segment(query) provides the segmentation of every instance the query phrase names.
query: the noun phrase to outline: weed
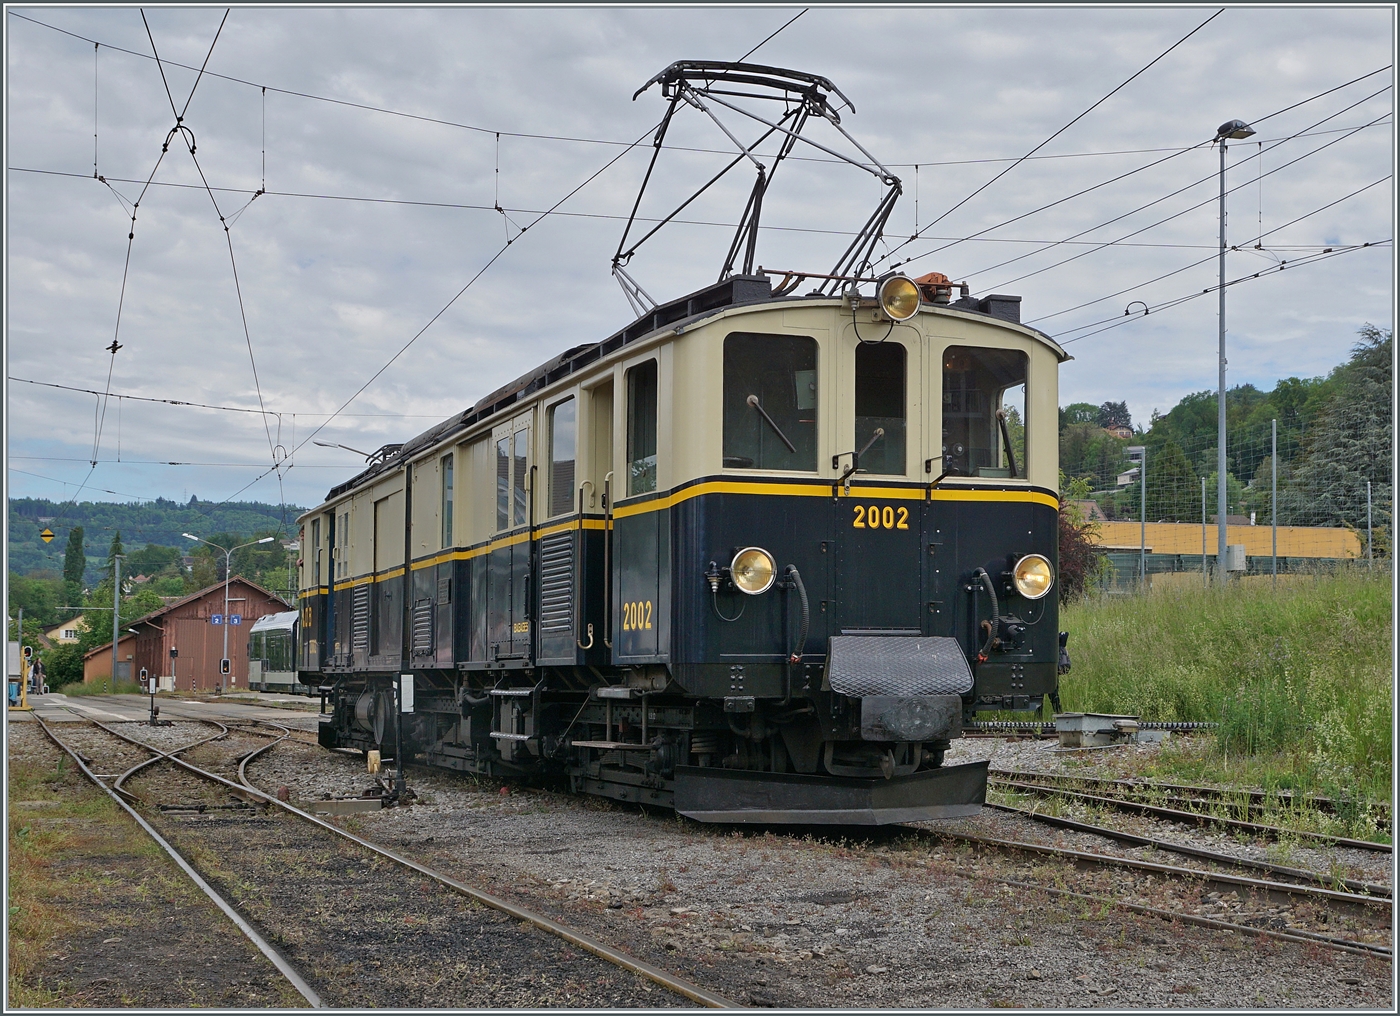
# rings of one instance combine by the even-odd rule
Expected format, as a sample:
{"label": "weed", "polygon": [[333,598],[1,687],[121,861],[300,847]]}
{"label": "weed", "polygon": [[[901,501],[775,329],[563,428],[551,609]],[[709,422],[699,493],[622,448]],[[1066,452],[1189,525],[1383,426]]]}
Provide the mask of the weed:
{"label": "weed", "polygon": [[1391,699],[1391,588],[1387,577],[1343,572],[1275,590],[1267,585],[1235,585],[1225,590],[1183,589],[1140,597],[1091,600],[1066,608],[1061,617],[1075,665],[1062,682],[1065,709],[1134,714],[1156,721],[1203,721],[1220,723],[1216,735],[1165,747],[1152,767],[1160,777],[1256,784],[1270,790],[1302,789],[1350,802],[1338,808],[1337,823],[1351,829],[1370,825],[1365,800],[1390,800],[1393,705]]}

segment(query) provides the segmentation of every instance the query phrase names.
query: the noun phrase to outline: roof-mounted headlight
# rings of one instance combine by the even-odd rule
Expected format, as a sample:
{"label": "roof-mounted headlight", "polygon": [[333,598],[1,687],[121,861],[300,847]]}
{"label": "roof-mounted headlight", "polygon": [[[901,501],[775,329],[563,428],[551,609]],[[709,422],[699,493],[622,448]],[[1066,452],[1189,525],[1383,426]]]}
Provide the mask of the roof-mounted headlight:
{"label": "roof-mounted headlight", "polygon": [[1052,566],[1047,558],[1038,554],[1031,554],[1020,559],[1015,566],[1013,573],[1014,582],[1018,592],[1027,599],[1036,600],[1045,596],[1052,588],[1054,579]]}
{"label": "roof-mounted headlight", "polygon": [[881,310],[893,321],[906,321],[917,313],[921,299],[919,290],[916,284],[905,275],[893,274],[881,279],[878,289],[878,297]]}
{"label": "roof-mounted headlight", "polygon": [[741,550],[734,556],[730,568],[730,577],[734,584],[741,592],[751,595],[759,595],[771,588],[776,578],[776,567],[774,559],[766,550],[756,547],[749,547]]}

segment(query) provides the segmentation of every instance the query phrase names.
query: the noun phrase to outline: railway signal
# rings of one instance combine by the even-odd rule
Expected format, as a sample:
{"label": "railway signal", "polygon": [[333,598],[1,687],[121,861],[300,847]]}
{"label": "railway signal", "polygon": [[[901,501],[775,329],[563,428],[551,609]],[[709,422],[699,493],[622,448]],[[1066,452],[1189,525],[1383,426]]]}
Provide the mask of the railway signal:
{"label": "railway signal", "polygon": [[39,534],[42,541],[46,544],[51,543],[54,538],[54,533],[47,527]]}

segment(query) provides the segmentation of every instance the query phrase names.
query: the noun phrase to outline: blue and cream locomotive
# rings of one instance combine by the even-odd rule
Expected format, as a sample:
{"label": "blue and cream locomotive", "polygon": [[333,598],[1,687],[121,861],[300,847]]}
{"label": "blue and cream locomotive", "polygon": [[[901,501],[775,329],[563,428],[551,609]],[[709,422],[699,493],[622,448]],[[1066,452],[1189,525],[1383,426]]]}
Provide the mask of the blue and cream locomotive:
{"label": "blue and cream locomotive", "polygon": [[[973,299],[943,278],[832,272],[839,290],[796,296],[790,276],[774,283],[746,262],[715,285],[645,311],[616,335],[568,351],[408,442],[383,448],[370,465],[301,519],[300,682],[322,691],[321,742],[481,774],[566,781],[576,791],[669,807],[701,821],[873,824],[973,813],[985,798],[986,763],[943,766],[944,751],[976,710],[1035,710],[1057,690],[1057,368],[1067,355],[1049,336],[1019,323],[1019,297]],[[678,75],[781,74],[816,95],[824,79],[749,65],[676,65]],[[395,694],[401,675],[412,675],[412,696]]]}

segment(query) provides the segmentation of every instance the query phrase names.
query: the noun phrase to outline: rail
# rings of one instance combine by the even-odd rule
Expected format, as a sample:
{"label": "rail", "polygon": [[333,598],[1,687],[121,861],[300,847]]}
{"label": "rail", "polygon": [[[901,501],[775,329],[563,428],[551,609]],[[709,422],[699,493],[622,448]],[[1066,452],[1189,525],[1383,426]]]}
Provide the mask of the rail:
{"label": "rail", "polygon": [[[177,757],[176,753],[194,748],[194,743],[171,752],[165,752],[94,720],[88,721],[122,740],[161,755],[151,762],[168,761],[195,775],[222,785],[239,796],[250,794],[299,818],[426,877],[464,896],[555,936],[614,965],[645,978],[702,1006],[712,1008],[740,1008],[737,1004],[688,980],[606,944],[585,932],[571,928],[544,915],[478,889],[340,828],[279,799],[253,784],[246,774],[247,763],[292,735],[289,728],[264,720],[254,721],[282,730],[283,736],[245,755],[239,762],[239,783],[193,765]],[[195,744],[202,744],[217,738],[205,738]]]}
{"label": "rail", "polygon": [[[161,847],[190,879],[235,925],[314,1008],[325,1008],[324,1002],[292,965],[269,943],[215,890],[199,874],[190,863],[167,841],[115,790],[102,782],[88,767],[78,753],[60,739],[36,712],[32,717],[56,745],[71,757],[85,776],[106,793]],[[149,761],[156,762],[169,755],[148,745],[141,745],[161,756]],[[185,750],[194,745],[189,745],[177,750]]]}

